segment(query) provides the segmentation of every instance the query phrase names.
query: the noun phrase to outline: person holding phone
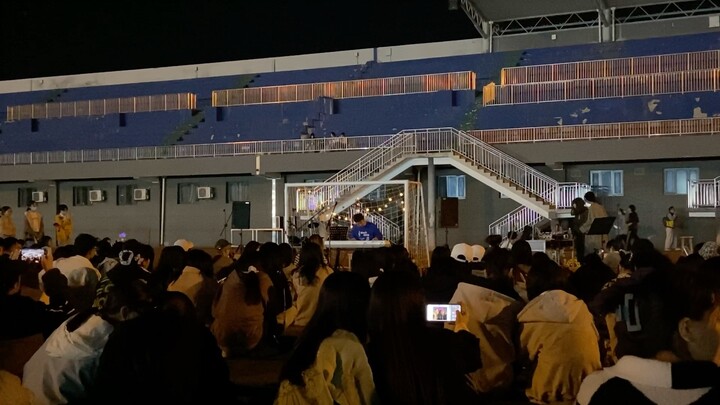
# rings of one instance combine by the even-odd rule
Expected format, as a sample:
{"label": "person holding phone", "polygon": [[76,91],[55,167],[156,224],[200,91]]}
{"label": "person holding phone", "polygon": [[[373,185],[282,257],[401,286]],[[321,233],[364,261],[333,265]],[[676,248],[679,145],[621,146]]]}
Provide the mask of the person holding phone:
{"label": "person holding phone", "polygon": [[479,404],[480,398],[467,383],[466,374],[478,370],[481,366],[479,340],[466,329],[470,313],[465,309],[456,312],[454,330],[432,327],[427,325],[425,299],[419,276],[411,272],[393,271],[382,274],[373,285],[370,302],[368,331],[369,337],[368,354],[380,403],[395,404]]}

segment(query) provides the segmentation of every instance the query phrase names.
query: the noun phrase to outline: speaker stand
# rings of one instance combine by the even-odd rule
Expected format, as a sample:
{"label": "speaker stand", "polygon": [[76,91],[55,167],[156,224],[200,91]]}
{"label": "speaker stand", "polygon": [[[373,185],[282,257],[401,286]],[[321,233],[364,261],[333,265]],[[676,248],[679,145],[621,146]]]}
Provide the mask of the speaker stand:
{"label": "speaker stand", "polygon": [[224,240],[228,240],[227,232],[228,230],[228,225],[232,216],[232,212],[231,214],[226,216],[226,210],[227,209],[223,208],[223,218],[224,224],[219,236],[223,236]]}

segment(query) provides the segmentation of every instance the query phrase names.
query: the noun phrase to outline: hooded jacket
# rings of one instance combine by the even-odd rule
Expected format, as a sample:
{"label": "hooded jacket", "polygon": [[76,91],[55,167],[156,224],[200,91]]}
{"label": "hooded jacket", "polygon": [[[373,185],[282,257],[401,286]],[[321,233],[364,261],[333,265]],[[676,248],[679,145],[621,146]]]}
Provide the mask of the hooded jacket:
{"label": "hooded jacket", "polygon": [[629,403],[641,405],[646,404],[676,405],[695,404],[720,404],[720,369],[713,362],[699,361],[691,361],[672,363],[626,355],[619,360],[616,365],[596,372],[586,378],[577,397],[579,405],[595,405]]}
{"label": "hooded jacket", "polygon": [[543,293],[528,303],[518,316],[521,328],[520,349],[528,354],[530,361],[535,362],[536,367],[532,376],[532,384],[526,391],[527,398],[534,403],[574,403],[577,394],[584,378],[601,367],[598,342],[599,336],[593,322],[593,318],[584,302],[572,295],[560,290],[552,290]]}
{"label": "hooded jacket", "polygon": [[53,404],[73,402],[83,399],[94,378],[100,356],[113,329],[112,325],[97,315],[93,315],[75,331],[70,332],[67,328],[67,321],[58,327],[24,366],[23,385],[34,393],[35,404]]}

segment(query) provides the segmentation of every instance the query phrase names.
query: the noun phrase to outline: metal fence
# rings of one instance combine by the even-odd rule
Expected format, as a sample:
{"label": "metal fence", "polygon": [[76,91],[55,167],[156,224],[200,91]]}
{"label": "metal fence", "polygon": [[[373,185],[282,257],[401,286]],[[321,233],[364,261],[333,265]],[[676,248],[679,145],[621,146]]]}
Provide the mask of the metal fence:
{"label": "metal fence", "polygon": [[446,90],[474,90],[476,86],[475,72],[457,72],[384,78],[300,84],[237,89],[216,90],[212,92],[212,103],[214,107],[295,102],[315,100],[320,97],[327,97],[337,99],[422,93]]}
{"label": "metal fence", "polygon": [[633,57],[561,63],[503,68],[501,72],[501,81],[502,85],[588,79],[593,78],[655,74],[665,72],[673,72],[707,70],[720,68],[720,51],[716,50],[706,51]]}
{"label": "metal fence", "polygon": [[636,137],[675,136],[685,135],[712,134],[720,132],[720,117],[709,117],[707,118],[630,122],[599,124],[589,124],[538,127],[480,130],[467,132],[487,143],[494,144],[541,142],[577,140],[607,139],[612,138],[618,139]]}
{"label": "metal fence", "polygon": [[610,98],[709,91],[717,91],[720,69],[701,70],[611,77],[522,84],[497,85],[493,82],[483,87],[483,105],[503,105]]}
{"label": "metal fence", "polygon": [[99,116],[111,114],[196,109],[197,96],[191,93],[172,94],[141,96],[122,98],[103,99],[45,103],[11,106],[7,106],[7,121],[12,121],[32,119],[46,119],[53,118]]}
{"label": "metal fence", "polygon": [[697,209],[704,208],[715,208],[720,206],[718,199],[720,196],[720,176],[713,179],[704,179],[688,182],[688,208],[693,208]]}
{"label": "metal fence", "polygon": [[146,160],[215,157],[272,154],[283,154],[330,151],[342,151],[365,150],[377,147],[393,135],[374,135],[372,136],[361,136],[269,141],[256,141],[210,144],[135,147],[130,148],[94,149],[85,150],[33,152],[8,154],[0,154],[0,165],[16,165],[62,163],[71,163],[113,161]]}

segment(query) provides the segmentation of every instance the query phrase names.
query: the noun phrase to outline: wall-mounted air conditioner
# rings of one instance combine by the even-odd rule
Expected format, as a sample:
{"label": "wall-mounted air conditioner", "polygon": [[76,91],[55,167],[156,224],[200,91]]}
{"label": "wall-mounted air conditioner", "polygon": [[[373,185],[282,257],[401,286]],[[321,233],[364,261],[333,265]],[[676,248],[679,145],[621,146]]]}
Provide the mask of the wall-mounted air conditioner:
{"label": "wall-mounted air conditioner", "polygon": [[46,192],[40,191],[34,191],[36,192],[32,192],[32,201],[35,202],[46,202],[47,200],[47,196]]}
{"label": "wall-mounted air conditioner", "polygon": [[197,198],[200,199],[212,199],[214,196],[212,187],[198,187],[197,190]]}
{"label": "wall-mounted air conditioner", "polygon": [[133,200],[138,201],[142,201],[149,200],[149,189],[133,189]]}
{"label": "wall-mounted air conditioner", "polygon": [[98,202],[105,201],[105,195],[104,191],[100,190],[89,190],[89,194],[88,198],[89,202]]}

